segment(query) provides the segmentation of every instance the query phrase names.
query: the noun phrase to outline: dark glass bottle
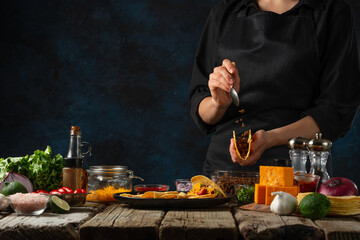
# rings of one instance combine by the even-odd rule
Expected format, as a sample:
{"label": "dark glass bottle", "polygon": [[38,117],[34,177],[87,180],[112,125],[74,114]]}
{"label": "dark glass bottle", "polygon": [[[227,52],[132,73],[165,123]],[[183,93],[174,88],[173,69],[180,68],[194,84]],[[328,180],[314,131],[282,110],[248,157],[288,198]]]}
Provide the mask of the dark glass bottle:
{"label": "dark glass bottle", "polygon": [[[81,141],[81,132],[80,127],[76,126],[71,126],[70,136],[69,147],[67,155],[64,159],[63,172],[63,185],[70,188],[74,190],[77,189],[87,189],[88,176],[86,170],[82,168],[83,162],[83,157],[87,155],[91,157],[91,147],[89,143]],[[82,153],[81,148],[84,145],[88,145],[88,150],[86,153]]]}

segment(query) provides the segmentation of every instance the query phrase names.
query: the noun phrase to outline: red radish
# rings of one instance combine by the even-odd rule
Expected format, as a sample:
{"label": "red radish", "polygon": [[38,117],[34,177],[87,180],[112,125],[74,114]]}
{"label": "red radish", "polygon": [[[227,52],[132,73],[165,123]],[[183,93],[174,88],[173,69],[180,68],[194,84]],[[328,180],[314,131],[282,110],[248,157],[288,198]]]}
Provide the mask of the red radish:
{"label": "red radish", "polygon": [[346,178],[338,177],[334,177],[336,178],[332,178],[321,184],[318,190],[318,193],[321,193],[328,196],[351,196],[353,195],[358,196],[358,189],[355,183],[350,180]]}
{"label": "red radish", "polygon": [[65,189],[61,188],[56,190],[62,194],[67,194],[67,191]]}

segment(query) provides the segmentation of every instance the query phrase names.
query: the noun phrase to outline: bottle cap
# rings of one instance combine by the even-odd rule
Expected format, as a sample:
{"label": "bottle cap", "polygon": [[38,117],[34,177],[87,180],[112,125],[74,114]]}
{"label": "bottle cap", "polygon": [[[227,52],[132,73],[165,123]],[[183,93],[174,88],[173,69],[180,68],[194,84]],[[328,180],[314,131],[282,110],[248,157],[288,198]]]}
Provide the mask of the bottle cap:
{"label": "bottle cap", "polygon": [[292,150],[307,150],[307,145],[308,139],[300,137],[295,137],[297,138],[292,138],[288,140],[288,147]]}
{"label": "bottle cap", "polygon": [[309,151],[328,151],[330,150],[332,146],[332,142],[330,140],[324,139],[323,140],[322,135],[319,131],[317,134],[316,132],[316,138],[309,141],[308,140],[307,147]]}
{"label": "bottle cap", "polygon": [[63,167],[78,168],[82,168],[82,166],[83,160],[80,158],[64,158]]}
{"label": "bottle cap", "polygon": [[72,126],[71,128],[70,135],[81,135],[81,130],[79,126]]}

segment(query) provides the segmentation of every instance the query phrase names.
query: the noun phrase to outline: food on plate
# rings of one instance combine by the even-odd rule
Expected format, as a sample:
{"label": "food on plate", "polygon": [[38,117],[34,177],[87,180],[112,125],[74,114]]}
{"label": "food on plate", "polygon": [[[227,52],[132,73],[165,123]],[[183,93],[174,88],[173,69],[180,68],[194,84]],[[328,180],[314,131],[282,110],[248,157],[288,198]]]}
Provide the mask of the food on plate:
{"label": "food on plate", "polygon": [[255,203],[261,204],[270,205],[275,197],[270,194],[273,192],[277,192],[281,191],[286,192],[296,197],[299,192],[299,186],[293,186],[294,181],[293,168],[291,167],[267,166],[260,166],[260,183],[255,185],[255,194],[254,199]]}
{"label": "food on plate", "polygon": [[276,195],[274,199],[271,203],[270,208],[271,212],[275,213],[279,215],[289,215],[293,213],[296,210],[297,206],[297,198],[288,193],[280,191],[278,192],[272,192],[271,194],[272,196]]}
{"label": "food on plate", "polygon": [[[327,196],[331,203],[331,206],[328,215],[339,216],[345,216],[356,215],[360,214],[360,197],[358,196]],[[298,203],[300,203],[304,197],[312,193],[299,193],[297,197]]]}
{"label": "food on plate", "polygon": [[8,197],[10,200],[10,204],[14,211],[20,214],[24,214],[37,215],[42,213],[46,208],[49,200],[49,196],[35,193],[18,193],[11,195]]}
{"label": "food on plate", "polygon": [[223,197],[227,197],[227,196],[219,186],[214,182],[208,178],[202,175],[198,175],[191,178],[192,186],[192,188],[187,194],[189,198],[208,198]]}
{"label": "food on plate", "polygon": [[[47,146],[46,151],[37,150],[31,155],[27,155],[23,157],[9,157],[5,159],[0,158],[0,179],[3,179],[9,171],[10,171],[24,175],[32,182],[34,189],[42,189],[48,191],[57,188],[61,186],[62,177],[63,157],[59,154],[52,157],[52,152],[51,147]],[[28,189],[28,192],[32,192],[33,190]]]}
{"label": "food on plate", "polygon": [[165,199],[193,199],[208,198],[227,197],[226,195],[220,187],[207,177],[200,175],[198,175],[191,178],[192,185],[192,189],[187,193],[175,191],[160,192],[154,191],[148,191],[142,194],[136,194],[136,195],[125,193],[119,195],[123,197],[138,198],[142,198]]}
{"label": "food on plate", "polygon": [[242,160],[246,160],[250,154],[251,144],[252,137],[251,134],[251,130],[248,130],[241,134],[241,136],[237,138],[236,135],[235,131],[233,131],[233,134],[235,149],[238,155]]}
{"label": "food on plate", "polygon": [[321,184],[318,190],[318,192],[323,194],[327,196],[358,196],[358,189],[355,183],[350,180],[350,179],[339,177],[334,177]]}
{"label": "food on plate", "polygon": [[1,193],[6,196],[18,193],[28,193],[28,191],[24,185],[19,182],[5,182]]}
{"label": "food on plate", "polygon": [[325,217],[329,212],[331,206],[331,202],[330,201],[325,195],[318,193],[311,193],[302,198],[302,199],[299,204],[299,209],[302,214],[307,218],[309,218],[313,220],[319,219]]}
{"label": "food on plate", "polygon": [[89,193],[86,198],[86,201],[99,202],[112,202],[117,200],[113,197],[113,194],[118,193],[130,192],[132,190],[128,189],[120,188],[116,188],[113,186],[109,186],[102,189],[94,190],[90,190]]}
{"label": "food on plate", "polygon": [[50,200],[50,207],[52,212],[54,213],[58,213],[63,214],[69,212],[70,208],[70,206],[66,201],[62,199],[57,196],[52,196]]}

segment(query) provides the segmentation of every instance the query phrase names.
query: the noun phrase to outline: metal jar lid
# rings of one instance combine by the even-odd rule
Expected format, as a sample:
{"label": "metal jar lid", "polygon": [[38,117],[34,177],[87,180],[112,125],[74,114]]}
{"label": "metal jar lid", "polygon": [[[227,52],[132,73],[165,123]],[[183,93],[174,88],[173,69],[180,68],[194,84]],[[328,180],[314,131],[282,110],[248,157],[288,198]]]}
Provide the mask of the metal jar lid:
{"label": "metal jar lid", "polygon": [[104,165],[100,166],[90,166],[89,171],[93,173],[121,173],[126,174],[128,170],[128,168],[127,166],[111,165]]}
{"label": "metal jar lid", "polygon": [[330,140],[324,139],[323,140],[322,135],[319,131],[317,134],[316,132],[316,138],[309,141],[308,140],[307,147],[309,151],[328,151],[330,150],[332,146],[332,142]]}
{"label": "metal jar lid", "polygon": [[307,150],[307,145],[308,139],[301,137],[295,137],[297,138],[292,138],[288,140],[288,147],[292,150]]}

